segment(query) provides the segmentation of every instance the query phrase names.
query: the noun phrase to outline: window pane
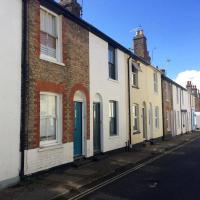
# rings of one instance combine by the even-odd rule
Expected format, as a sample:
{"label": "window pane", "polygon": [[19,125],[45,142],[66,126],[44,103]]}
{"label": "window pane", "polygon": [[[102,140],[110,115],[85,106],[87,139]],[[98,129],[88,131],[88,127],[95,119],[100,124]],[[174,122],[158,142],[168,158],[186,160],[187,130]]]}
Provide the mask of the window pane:
{"label": "window pane", "polygon": [[48,55],[52,57],[56,58],[56,38],[52,37],[53,36],[48,35],[48,39],[47,43],[48,49]]}
{"label": "window pane", "polygon": [[57,110],[57,96],[53,95],[40,94],[40,139],[42,141],[56,140],[56,135],[57,129],[56,131],[57,124],[57,120],[56,116]]}
{"label": "window pane", "polygon": [[110,101],[109,104],[109,111],[110,123],[109,121],[110,125],[109,124],[110,128],[110,134],[111,136],[116,135],[117,135],[117,122],[116,107],[116,102],[114,101]]}
{"label": "window pane", "polygon": [[47,21],[46,12],[44,10],[40,10],[40,30],[46,32],[47,31],[46,28]]}

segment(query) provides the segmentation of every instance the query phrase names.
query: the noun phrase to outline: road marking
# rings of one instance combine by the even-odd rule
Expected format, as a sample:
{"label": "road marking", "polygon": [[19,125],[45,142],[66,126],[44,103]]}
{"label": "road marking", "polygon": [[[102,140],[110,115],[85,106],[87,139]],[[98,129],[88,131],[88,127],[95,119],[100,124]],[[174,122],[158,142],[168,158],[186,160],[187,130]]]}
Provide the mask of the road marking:
{"label": "road marking", "polygon": [[[161,154],[142,163],[128,170],[117,175],[116,176],[109,179],[91,188],[86,190],[79,194],[70,198],[67,199],[69,200],[76,200],[80,199],[93,192],[115,181],[131,173],[136,171],[136,170],[140,169],[153,162],[175,151],[181,148],[186,145],[191,143],[199,138],[200,138],[200,136],[197,137],[192,139],[178,146],[166,151]],[[56,199],[60,197],[63,197],[64,199],[64,195],[68,192],[65,192],[56,196],[49,200],[52,200]]]}

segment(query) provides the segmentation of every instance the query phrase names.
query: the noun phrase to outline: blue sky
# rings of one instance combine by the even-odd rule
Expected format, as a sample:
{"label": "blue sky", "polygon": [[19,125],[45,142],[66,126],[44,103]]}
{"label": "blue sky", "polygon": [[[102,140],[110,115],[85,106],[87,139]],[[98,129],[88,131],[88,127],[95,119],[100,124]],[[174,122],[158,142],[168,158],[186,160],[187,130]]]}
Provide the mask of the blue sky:
{"label": "blue sky", "polygon": [[[132,47],[132,40],[134,33],[129,31],[141,25],[143,28],[148,40],[148,48],[151,55],[153,50],[156,46],[154,53],[153,64],[166,68],[168,76],[173,79],[181,72],[187,70],[200,70],[200,0],[145,0],[141,1],[135,0],[83,0],[83,19],[94,25],[102,31],[128,48]],[[169,63],[165,62],[168,58],[172,61]]]}

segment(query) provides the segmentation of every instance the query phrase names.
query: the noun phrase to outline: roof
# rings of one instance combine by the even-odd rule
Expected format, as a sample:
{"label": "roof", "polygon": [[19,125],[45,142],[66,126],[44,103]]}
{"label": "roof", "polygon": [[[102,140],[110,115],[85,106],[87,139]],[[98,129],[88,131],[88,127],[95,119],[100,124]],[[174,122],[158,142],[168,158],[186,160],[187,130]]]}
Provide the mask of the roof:
{"label": "roof", "polygon": [[187,91],[187,89],[177,83],[168,77],[164,75],[162,75],[162,79],[170,82],[178,87],[179,87],[184,90]]}
{"label": "roof", "polygon": [[102,39],[106,41],[111,45],[116,48],[120,49],[122,51],[127,54],[134,59],[138,60],[143,63],[147,65],[152,65],[146,61],[142,58],[136,55],[130,50],[125,47],[110,37],[95,27],[82,19],[74,15],[64,8],[58,3],[53,0],[40,0],[41,5],[53,11],[58,14],[62,15],[68,18],[81,26],[90,32],[94,34]]}

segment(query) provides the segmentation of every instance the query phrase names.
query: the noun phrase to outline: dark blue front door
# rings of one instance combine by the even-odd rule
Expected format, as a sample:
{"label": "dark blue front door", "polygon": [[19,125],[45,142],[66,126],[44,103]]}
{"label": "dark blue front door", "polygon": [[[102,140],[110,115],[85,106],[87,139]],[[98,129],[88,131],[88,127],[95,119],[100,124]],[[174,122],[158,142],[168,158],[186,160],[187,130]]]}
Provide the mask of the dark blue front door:
{"label": "dark blue front door", "polygon": [[80,102],[75,102],[74,105],[74,116],[75,114],[74,119],[74,155],[75,157],[78,156],[82,155],[82,103]]}

